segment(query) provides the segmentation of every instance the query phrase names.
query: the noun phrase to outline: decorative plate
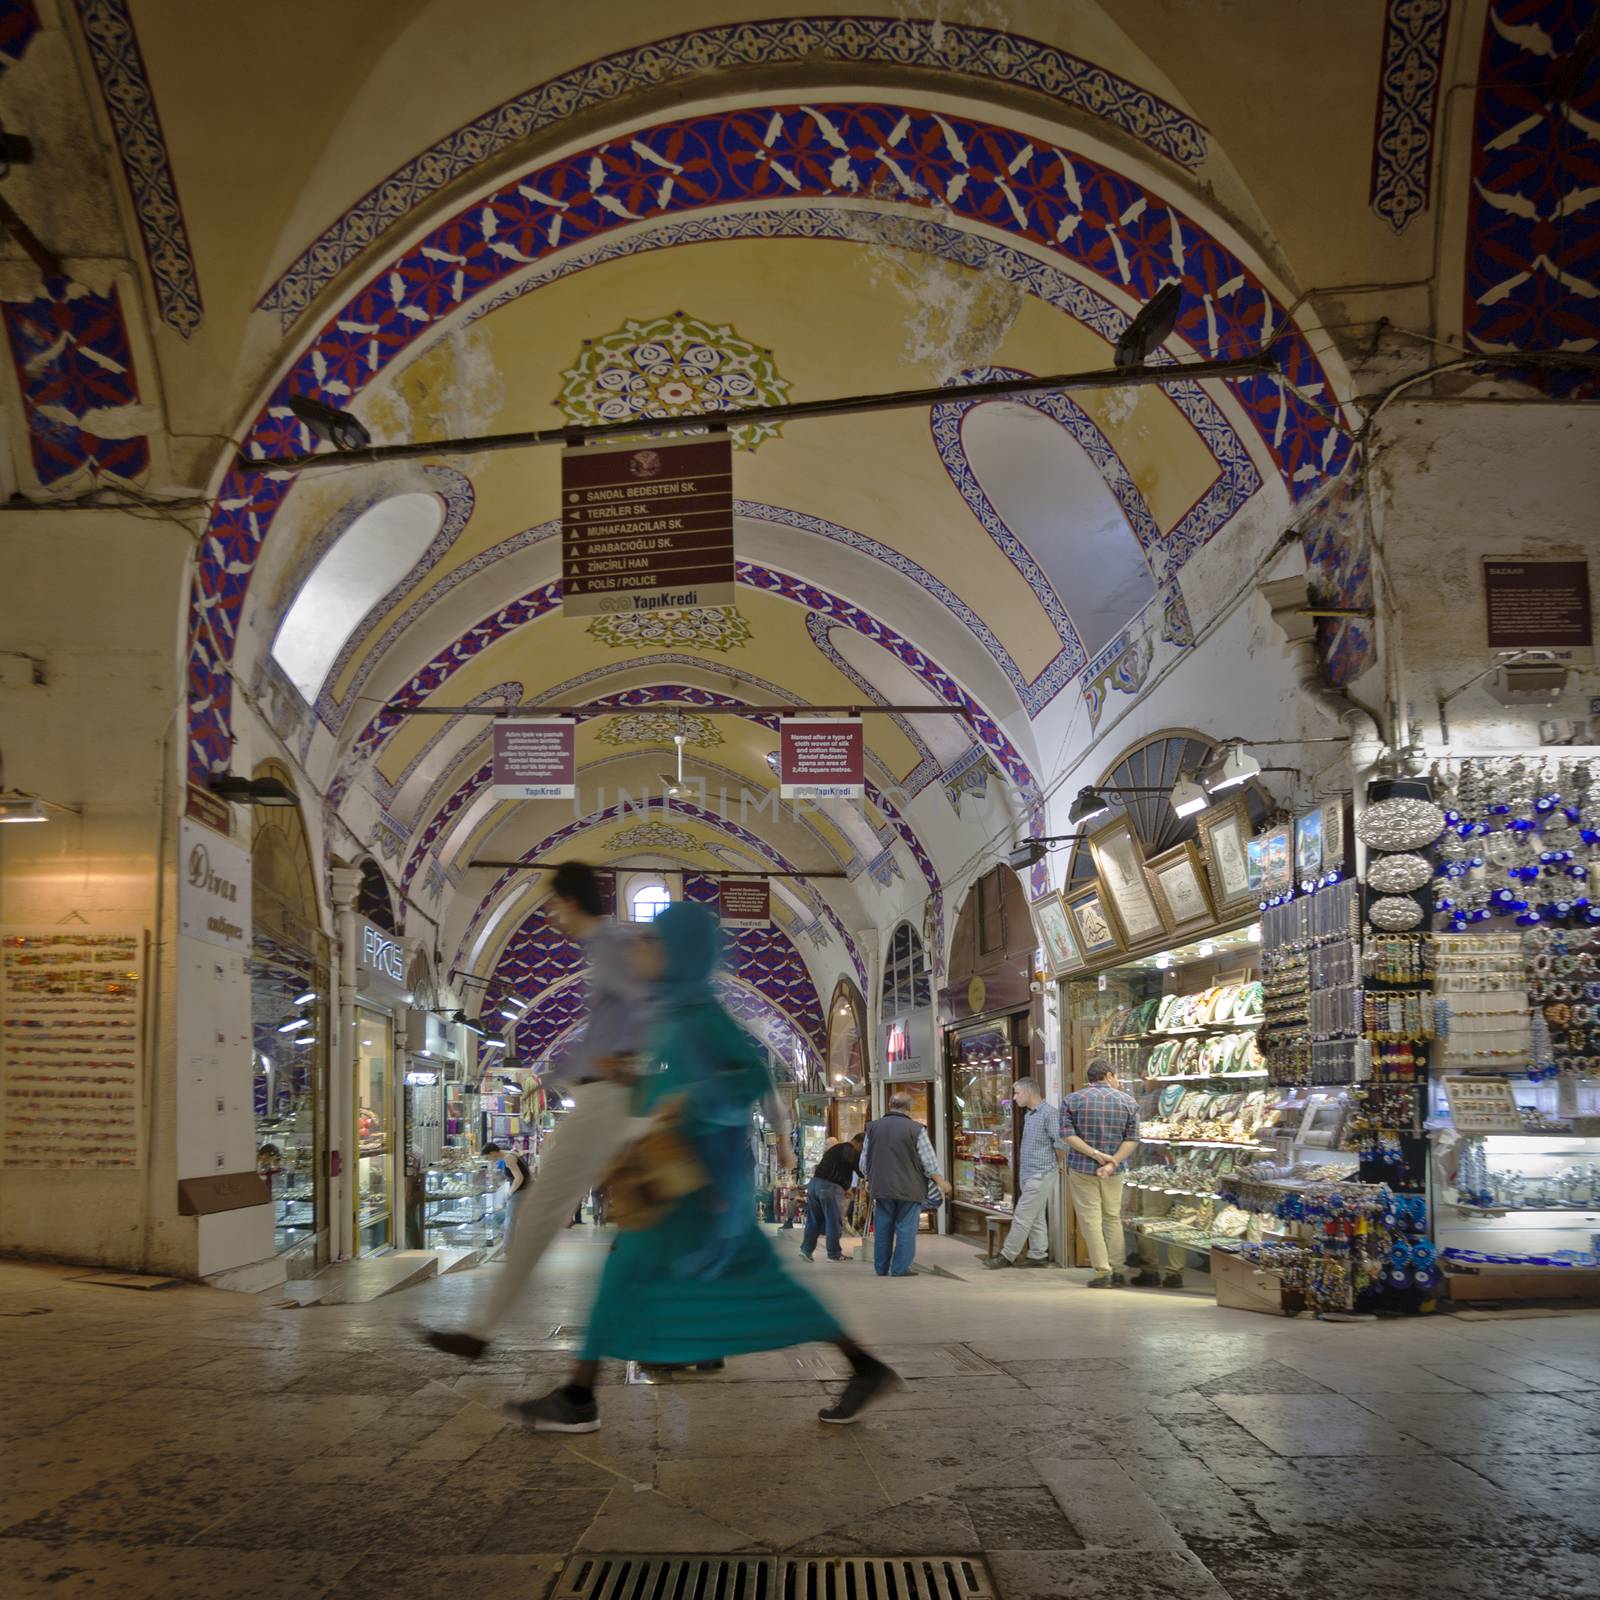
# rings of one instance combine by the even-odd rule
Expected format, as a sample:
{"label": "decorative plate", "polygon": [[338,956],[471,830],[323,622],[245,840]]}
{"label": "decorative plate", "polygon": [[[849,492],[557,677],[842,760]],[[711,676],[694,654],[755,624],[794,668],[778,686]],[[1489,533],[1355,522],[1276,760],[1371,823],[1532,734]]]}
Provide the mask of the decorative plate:
{"label": "decorative plate", "polygon": [[1370,848],[1386,851],[1417,851],[1433,843],[1446,826],[1443,809],[1430,801],[1413,798],[1394,798],[1381,801],[1367,808],[1355,827],[1359,836]]}
{"label": "decorative plate", "polygon": [[1385,894],[1407,894],[1428,884],[1433,875],[1433,868],[1423,856],[1413,853],[1403,853],[1376,858],[1369,866],[1367,880],[1370,887]]}
{"label": "decorative plate", "polygon": [[1405,931],[1416,927],[1423,921],[1424,910],[1415,900],[1402,896],[1387,896],[1373,902],[1368,909],[1368,920],[1373,926],[1386,931]]}

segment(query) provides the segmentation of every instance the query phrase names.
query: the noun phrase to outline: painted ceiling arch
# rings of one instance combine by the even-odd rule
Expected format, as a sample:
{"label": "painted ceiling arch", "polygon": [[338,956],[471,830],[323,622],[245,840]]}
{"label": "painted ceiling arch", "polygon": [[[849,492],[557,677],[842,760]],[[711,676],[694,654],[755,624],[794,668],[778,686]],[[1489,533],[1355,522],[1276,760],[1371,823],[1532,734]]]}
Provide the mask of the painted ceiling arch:
{"label": "painted ceiling arch", "polygon": [[[1142,301],[1169,275],[1180,274],[1188,292],[1178,336],[1207,355],[1254,350],[1265,333],[1278,338],[1288,381],[1249,377],[1231,387],[1294,493],[1340,463],[1344,436],[1324,404],[1332,390],[1301,334],[1284,324],[1282,309],[1254,272],[1178,208],[1088,158],[993,125],[905,106],[753,107],[661,124],[531,173],[431,231],[331,321],[290,371],[250,432],[247,450],[268,457],[306,443],[281,402],[289,393],[314,391],[347,403],[432,324],[573,238],[601,236],[628,220],[698,211],[763,197],[848,196],[879,182],[893,182],[900,203],[918,206],[939,195],[951,214],[1050,250]],[[247,476],[234,469],[225,482],[197,578],[191,752],[201,773],[221,758],[229,698],[222,641],[234,637],[248,572],[287,489],[272,475]]]}

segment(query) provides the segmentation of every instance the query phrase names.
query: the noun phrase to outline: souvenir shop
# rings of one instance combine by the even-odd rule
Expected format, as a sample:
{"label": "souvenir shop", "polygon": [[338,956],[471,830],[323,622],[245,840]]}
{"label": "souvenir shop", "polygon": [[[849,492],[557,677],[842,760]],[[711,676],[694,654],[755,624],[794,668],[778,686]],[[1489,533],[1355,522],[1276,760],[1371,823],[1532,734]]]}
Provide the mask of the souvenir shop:
{"label": "souvenir shop", "polygon": [[865,1006],[860,990],[847,979],[839,980],[829,1009],[826,1074],[831,1098],[830,1142],[849,1138],[864,1131],[871,1118],[868,1043]]}
{"label": "souvenir shop", "polygon": [[999,865],[984,873],[969,889],[959,912],[951,954],[949,984],[939,992],[947,1114],[946,1141],[953,1192],[949,1208],[949,1231],[994,1242],[1008,1223],[1018,1194],[1015,1154],[1019,1125],[1010,1090],[1015,1079],[1033,1072],[1035,1027],[1032,987],[1034,936],[1022,885],[1011,867]]}
{"label": "souvenir shop", "polygon": [[889,1093],[903,1093],[911,1098],[913,1119],[921,1122],[938,1142],[943,1118],[943,1086],[935,1069],[938,1058],[937,1025],[924,940],[908,921],[900,923],[891,936],[884,973],[881,1008],[880,1049],[874,1066],[875,1114],[881,1114]]}
{"label": "souvenir shop", "polygon": [[351,1108],[354,1121],[352,1152],[355,1255],[367,1256],[403,1246],[403,1227],[399,1139],[404,1111],[402,1069],[397,1069],[396,1050],[408,1000],[405,943],[396,935],[360,914],[351,914],[352,947],[344,953],[354,992]]}

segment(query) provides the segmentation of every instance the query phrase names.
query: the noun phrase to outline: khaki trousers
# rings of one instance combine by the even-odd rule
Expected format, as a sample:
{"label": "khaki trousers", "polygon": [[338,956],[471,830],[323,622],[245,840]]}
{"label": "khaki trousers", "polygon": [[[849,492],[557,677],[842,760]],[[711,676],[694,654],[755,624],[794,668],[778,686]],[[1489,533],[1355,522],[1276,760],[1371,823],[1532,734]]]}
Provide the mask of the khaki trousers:
{"label": "khaki trousers", "polygon": [[1049,1242],[1048,1221],[1052,1199],[1057,1187],[1056,1173],[1052,1171],[1048,1176],[1040,1175],[1024,1180],[1013,1214],[1013,1219],[1001,1252],[1010,1261],[1014,1262],[1025,1254],[1032,1260],[1049,1260]]}
{"label": "khaki trousers", "polygon": [[1123,1178],[1121,1171],[1108,1178],[1068,1169],[1069,1193],[1094,1271],[1102,1274],[1121,1268],[1126,1251],[1121,1216]]}
{"label": "khaki trousers", "polygon": [[575,1106],[560,1119],[546,1141],[536,1176],[514,1202],[514,1225],[508,1225],[504,1266],[490,1281],[488,1293],[469,1329],[475,1336],[489,1340],[521,1294],[540,1259],[574,1213],[574,1209],[607,1172],[622,1149],[648,1125],[629,1117],[630,1089],[607,1081],[581,1085],[570,1091]]}

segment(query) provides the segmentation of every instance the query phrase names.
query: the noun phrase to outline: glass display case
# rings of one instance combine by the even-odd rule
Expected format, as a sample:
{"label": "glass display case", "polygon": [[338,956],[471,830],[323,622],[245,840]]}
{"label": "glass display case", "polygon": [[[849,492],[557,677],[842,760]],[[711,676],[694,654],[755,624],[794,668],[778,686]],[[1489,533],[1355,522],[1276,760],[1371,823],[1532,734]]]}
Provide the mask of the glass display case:
{"label": "glass display case", "polygon": [[802,1181],[809,1179],[830,1143],[828,1125],[830,1097],[824,1094],[801,1093],[796,1095],[795,1120],[797,1153],[800,1165]]}
{"label": "glass display case", "polygon": [[423,1221],[423,1249],[489,1247],[498,1242],[503,1228],[504,1212],[498,1201],[498,1173],[485,1162],[477,1160],[459,1166],[430,1168],[426,1173],[422,1203]]}
{"label": "glass display case", "polygon": [[954,1034],[951,1068],[951,1108],[953,1201],[957,1206],[992,1213],[1010,1213],[1015,1199],[1014,1156],[1015,1120],[1010,1088],[1015,1077],[1013,1049],[1004,1023],[990,1024]]}
{"label": "glass display case", "polygon": [[859,1133],[863,1133],[870,1119],[870,1102],[867,1095],[836,1096],[834,1107],[837,1136],[838,1140],[849,1140]]}
{"label": "glass display case", "polygon": [[394,1142],[391,1136],[393,1085],[391,1080],[393,1023],[387,1015],[361,1007],[356,1009],[355,1096],[355,1147],[357,1152],[355,1192],[357,1252],[361,1255],[371,1255],[394,1245]]}

